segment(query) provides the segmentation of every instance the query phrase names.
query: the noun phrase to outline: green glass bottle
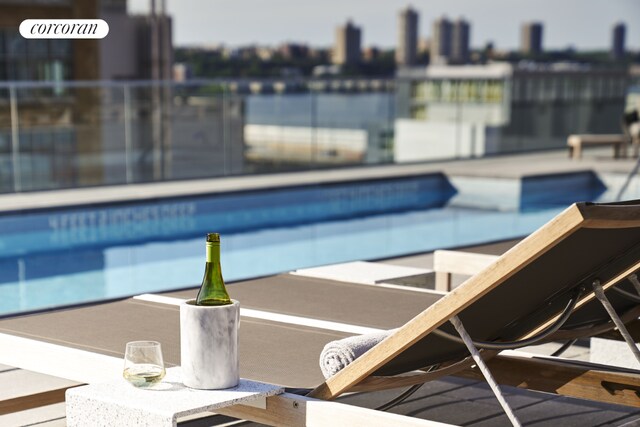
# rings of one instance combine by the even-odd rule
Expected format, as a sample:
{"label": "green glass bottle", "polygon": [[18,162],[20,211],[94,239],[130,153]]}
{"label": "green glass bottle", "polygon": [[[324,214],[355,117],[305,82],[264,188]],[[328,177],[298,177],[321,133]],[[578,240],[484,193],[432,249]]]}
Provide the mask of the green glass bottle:
{"label": "green glass bottle", "polygon": [[196,305],[207,306],[214,306],[231,304],[232,302],[226,289],[222,275],[220,259],[220,235],[217,233],[208,233],[206,240],[206,263],[205,272],[201,287],[196,298]]}

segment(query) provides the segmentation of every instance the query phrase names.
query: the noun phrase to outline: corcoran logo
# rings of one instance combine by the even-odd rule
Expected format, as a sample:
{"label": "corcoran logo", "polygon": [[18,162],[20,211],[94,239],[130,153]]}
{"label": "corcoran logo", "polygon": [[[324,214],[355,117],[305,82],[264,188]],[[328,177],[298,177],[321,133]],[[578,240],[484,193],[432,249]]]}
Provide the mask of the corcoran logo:
{"label": "corcoran logo", "polygon": [[103,19],[27,19],[21,23],[19,29],[20,33],[24,38],[31,39],[102,39],[109,33],[109,25]]}

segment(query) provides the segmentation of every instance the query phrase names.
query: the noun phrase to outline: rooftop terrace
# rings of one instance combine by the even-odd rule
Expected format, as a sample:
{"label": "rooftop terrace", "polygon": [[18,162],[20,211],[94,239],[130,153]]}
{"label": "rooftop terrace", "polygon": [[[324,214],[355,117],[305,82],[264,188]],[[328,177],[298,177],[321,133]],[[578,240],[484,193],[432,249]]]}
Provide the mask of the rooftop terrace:
{"label": "rooftop terrace", "polygon": [[[198,194],[260,189],[298,184],[372,179],[441,172],[452,180],[476,177],[517,182],[526,177],[536,175],[552,175],[588,171],[592,171],[604,181],[610,197],[614,198],[627,175],[635,165],[636,159],[612,159],[611,149],[588,149],[581,160],[570,160],[565,150],[433,163],[362,167],[255,176],[242,176],[213,179],[63,190],[57,191],[0,195],[0,211],[13,211],[75,205],[181,196],[187,194]],[[406,415],[458,425],[489,426],[509,424],[485,383],[459,378],[447,378],[429,383],[394,411]],[[506,387],[507,396],[526,425],[635,425],[640,422],[640,411],[628,407],[590,402]],[[2,399],[67,386],[72,382],[6,366],[0,364],[0,382],[12,385],[3,389]],[[39,425],[51,427],[65,425],[63,403],[0,417],[0,425]],[[429,269],[434,266],[431,252],[379,261],[384,265]],[[392,391],[365,395],[354,395],[343,398],[346,403],[374,407],[395,395]],[[517,241],[509,241],[477,246],[469,249],[480,253],[501,254]],[[589,341],[578,341],[564,356],[581,360],[589,360]],[[230,422],[228,418],[220,417],[203,422],[196,420],[187,425],[210,425]],[[549,355],[557,346],[550,344],[525,350]],[[633,194],[640,185],[635,179],[626,194]],[[455,277],[454,282],[459,284],[464,277]],[[349,273],[341,280],[349,281]],[[362,285],[362,292],[366,293],[368,288]]]}

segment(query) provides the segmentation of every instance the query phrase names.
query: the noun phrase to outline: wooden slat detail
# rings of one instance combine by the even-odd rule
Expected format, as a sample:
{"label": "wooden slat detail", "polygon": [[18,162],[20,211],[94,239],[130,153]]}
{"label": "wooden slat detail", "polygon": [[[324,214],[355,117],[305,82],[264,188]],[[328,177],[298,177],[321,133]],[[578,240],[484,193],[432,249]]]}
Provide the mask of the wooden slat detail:
{"label": "wooden slat detail", "polygon": [[390,413],[334,402],[321,401],[300,396],[285,393],[280,395],[267,398],[267,409],[262,409],[244,405],[237,405],[217,410],[219,414],[274,426],[296,427],[300,426],[317,427],[365,426],[370,427],[386,427],[391,425],[401,427],[445,427],[451,425]]}
{"label": "wooden slat detail", "polygon": [[[584,366],[551,359],[544,359],[533,357],[497,356],[486,363],[497,381],[501,384],[539,391],[553,393],[565,396],[636,407],[640,407],[640,372],[636,374],[608,371],[601,365]],[[483,374],[476,368],[459,371],[453,375],[476,380],[484,380]]]}
{"label": "wooden slat detail", "polygon": [[377,370],[400,353],[408,348],[452,317],[460,312],[535,260],[582,225],[583,217],[577,205],[572,205],[544,226],[516,245],[480,274],[473,276],[464,283],[408,322],[403,327],[315,389],[310,395],[324,399],[330,399],[343,393]]}
{"label": "wooden slat detail", "polygon": [[77,386],[79,385],[75,385],[24,396],[17,397],[0,401],[0,415],[3,415],[16,412],[32,409],[43,406],[64,402],[66,390]]}

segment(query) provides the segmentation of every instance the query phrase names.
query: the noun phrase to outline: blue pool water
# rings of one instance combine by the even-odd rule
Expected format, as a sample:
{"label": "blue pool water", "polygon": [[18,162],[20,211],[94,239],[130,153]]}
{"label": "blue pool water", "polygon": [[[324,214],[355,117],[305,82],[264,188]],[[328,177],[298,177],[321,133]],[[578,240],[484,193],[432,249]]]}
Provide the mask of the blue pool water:
{"label": "blue pool water", "polygon": [[442,174],[431,174],[398,179],[295,187],[273,190],[169,199],[127,204],[81,207],[0,215],[0,315],[193,286],[200,282],[204,265],[204,234],[211,231],[221,232],[223,240],[222,261],[225,280],[230,281],[272,274],[300,268],[356,260],[377,259],[517,237],[530,233],[555,215],[573,199],[595,199],[604,190],[599,180],[571,178],[570,193],[562,195],[545,185],[522,184],[515,194],[503,194],[503,198],[519,198],[514,209],[479,209],[468,206],[464,189],[454,187]]}

